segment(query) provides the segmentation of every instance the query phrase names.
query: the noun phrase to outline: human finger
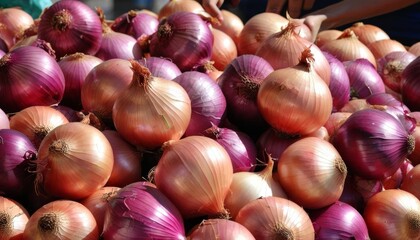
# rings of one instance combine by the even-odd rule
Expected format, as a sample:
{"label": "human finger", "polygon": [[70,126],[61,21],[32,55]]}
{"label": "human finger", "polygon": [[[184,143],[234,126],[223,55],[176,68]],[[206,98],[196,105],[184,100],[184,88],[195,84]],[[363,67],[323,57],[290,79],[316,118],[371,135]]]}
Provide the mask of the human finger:
{"label": "human finger", "polygon": [[284,6],[286,2],[286,0],[268,0],[266,7],[266,12],[280,13]]}
{"label": "human finger", "polygon": [[223,17],[221,12],[219,8],[223,3],[225,1],[221,0],[203,0],[202,3],[202,5],[205,11],[211,15],[212,17],[216,17],[219,21],[223,21]]}
{"label": "human finger", "polygon": [[301,13],[302,8],[303,4],[303,0],[289,0],[288,3],[288,12],[290,16],[290,17],[294,18],[298,18]]}
{"label": "human finger", "polygon": [[305,0],[303,3],[303,10],[308,10],[312,9],[313,5],[314,7],[315,0]]}

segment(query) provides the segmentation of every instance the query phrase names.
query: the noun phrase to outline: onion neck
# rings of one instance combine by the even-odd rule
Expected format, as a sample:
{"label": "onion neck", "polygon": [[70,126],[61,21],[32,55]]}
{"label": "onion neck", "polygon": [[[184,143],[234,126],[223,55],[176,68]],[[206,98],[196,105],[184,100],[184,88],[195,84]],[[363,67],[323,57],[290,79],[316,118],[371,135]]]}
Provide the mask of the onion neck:
{"label": "onion neck", "polygon": [[345,164],[345,163],[342,158],[336,158],[334,164],[335,162],[335,166],[343,176],[346,176],[347,174],[347,168]]}
{"label": "onion neck", "polygon": [[419,236],[420,232],[420,215],[418,212],[410,211],[407,215],[407,232],[409,237],[414,239],[415,238]]}
{"label": "onion neck", "polygon": [[54,233],[58,231],[59,220],[57,215],[53,213],[45,213],[38,221],[38,229],[43,233]]}
{"label": "onion neck", "polygon": [[267,179],[272,178],[272,174],[274,165],[274,161],[271,156],[270,154],[266,153],[267,159],[267,164],[265,168],[258,173],[263,179]]}
{"label": "onion neck", "polygon": [[49,151],[52,153],[65,153],[69,150],[69,146],[68,145],[65,141],[60,139],[53,142],[49,147]]}
{"label": "onion neck", "polygon": [[173,33],[172,26],[168,23],[167,19],[163,19],[162,21],[162,25],[161,23],[158,28],[157,33],[158,38],[162,40],[163,39],[167,39],[171,38],[171,37]]}
{"label": "onion neck", "polygon": [[131,66],[132,71],[133,69],[133,77],[132,81],[130,85],[133,86],[133,85],[137,87],[138,86],[142,87],[146,90],[149,85],[150,82],[153,78],[149,69],[138,62],[139,61],[134,60],[130,60]]}
{"label": "onion neck", "polygon": [[349,29],[345,29],[342,33],[337,39],[347,39],[345,38],[352,39],[358,39],[357,35],[355,34],[353,30]]}
{"label": "onion neck", "polygon": [[10,58],[10,53],[8,53],[4,55],[0,60],[0,67],[6,66],[9,61],[10,61],[11,57]]}
{"label": "onion neck", "polygon": [[309,46],[302,51],[300,60],[299,61],[298,65],[303,67],[303,68],[309,72],[310,71],[313,69],[314,60],[314,56],[311,51]]}
{"label": "onion neck", "polygon": [[40,144],[40,143],[45,137],[49,132],[51,129],[45,126],[39,126],[34,129],[34,133],[36,141],[36,144]]}
{"label": "onion neck", "polygon": [[294,240],[295,238],[292,231],[281,223],[277,223],[274,228],[274,234],[275,234],[273,239],[276,240]]}
{"label": "onion neck", "polygon": [[414,151],[415,147],[415,137],[413,135],[409,135],[407,138],[407,143],[408,141],[407,148],[407,155],[409,155]]}
{"label": "onion neck", "polygon": [[297,35],[295,31],[295,30],[297,27],[297,25],[291,21],[289,19],[289,23],[286,25],[287,26],[280,31],[274,34],[273,36],[277,38],[284,37],[289,38],[289,37]]}
{"label": "onion neck", "polygon": [[60,11],[59,11],[55,14],[54,15],[52,19],[52,25],[54,29],[62,32],[67,30],[72,20],[72,16],[68,10],[64,9]]}
{"label": "onion neck", "polygon": [[4,212],[0,212],[0,236],[8,236],[11,232],[12,231],[11,226],[11,217],[8,213]]}

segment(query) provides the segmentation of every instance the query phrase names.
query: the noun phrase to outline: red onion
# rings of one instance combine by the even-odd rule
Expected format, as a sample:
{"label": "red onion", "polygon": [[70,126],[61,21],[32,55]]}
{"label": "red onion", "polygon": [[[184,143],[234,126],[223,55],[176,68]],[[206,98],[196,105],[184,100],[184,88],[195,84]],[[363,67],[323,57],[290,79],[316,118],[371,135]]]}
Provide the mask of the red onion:
{"label": "red onion", "polygon": [[395,107],[400,107],[405,111],[409,112],[410,111],[407,106],[406,106],[398,99],[393,95],[388,93],[375,93],[377,94],[373,94],[365,98],[365,99],[368,104],[375,105],[383,105]]}
{"label": "red onion", "polygon": [[64,92],[65,79],[62,71],[55,59],[43,50],[37,47],[29,46],[25,46],[13,50],[0,59],[0,89],[0,94],[3,98],[0,104],[0,108],[7,113],[19,111],[27,107],[37,105],[50,105],[59,103],[62,99]]}
{"label": "red onion", "polygon": [[260,113],[257,106],[257,94],[261,83],[273,70],[272,66],[264,59],[255,55],[247,54],[236,57],[231,63],[230,63],[217,80],[226,98],[227,106],[227,117],[231,122],[239,127],[243,131],[251,135],[259,135],[260,132],[267,128],[267,124]]}
{"label": "red onion", "polygon": [[52,47],[56,52],[57,57],[60,58],[65,55],[80,52],[93,55],[97,52],[101,44],[102,34],[101,22],[99,17],[96,12],[85,3],[81,1],[64,0],[56,2],[46,9],[41,16],[38,31],[38,38],[39,38],[51,43]]}
{"label": "red onion", "polygon": [[183,221],[182,217],[178,210],[166,196],[151,183],[142,181],[130,184],[120,189],[116,195],[109,200],[109,207],[106,212],[103,230],[103,235],[104,239],[139,239],[139,237],[143,239],[177,239],[181,240],[186,239]]}
{"label": "red onion", "polygon": [[214,80],[210,78],[207,74],[196,71],[187,71],[172,80],[181,85],[186,91],[191,101],[191,106],[192,110],[191,119],[187,128],[183,136],[200,135],[207,129],[211,127],[213,123],[216,127],[220,122],[226,108],[226,100],[220,88]]}
{"label": "red onion", "polygon": [[30,184],[29,171],[28,173],[29,162],[35,160],[37,152],[37,150],[33,144],[26,135],[16,130],[10,129],[0,129],[0,178],[2,179],[0,183],[0,195],[15,196],[23,194],[22,191],[26,184]]}
{"label": "red onion", "polygon": [[187,12],[175,12],[160,21],[157,32],[156,32],[150,36],[150,52],[151,56],[160,56],[169,58],[179,67],[181,71],[186,71],[191,70],[204,64],[205,62],[210,60],[213,44],[213,37],[208,23],[201,17],[195,13]]}
{"label": "red onion", "polygon": [[358,212],[355,208],[348,204],[343,202],[337,201],[331,205],[322,209],[312,210],[308,212],[313,224],[315,232],[315,239],[356,239],[365,240],[369,239],[368,229],[362,215]]}
{"label": "red onion", "polygon": [[401,123],[392,115],[383,111],[372,109],[363,109],[354,113],[345,121],[337,131],[332,140],[333,144],[339,152],[348,167],[353,174],[369,179],[382,179],[392,175],[398,169],[405,159],[413,150],[414,145],[413,136],[409,135]]}
{"label": "red onion", "polygon": [[143,35],[150,35],[156,32],[159,24],[159,21],[156,16],[152,16],[151,14],[141,11],[131,10],[117,17],[111,25],[111,29],[117,32],[124,33],[134,37],[136,39]]}
{"label": "red onion", "polygon": [[408,65],[407,65],[402,74],[402,80],[401,91],[402,99],[403,103],[409,107],[411,111],[420,111],[420,56],[419,56],[414,60]]}
{"label": "red onion", "polygon": [[400,92],[401,84],[402,73],[406,66],[413,61],[416,57],[415,55],[407,51],[395,51],[387,54],[383,57],[377,60],[377,70],[379,74],[384,82],[384,84],[392,90],[398,93]]}
{"label": "red onion", "polygon": [[0,108],[0,129],[9,129],[10,127],[10,122],[8,117],[4,111]]}
{"label": "red onion", "polygon": [[153,76],[171,80],[178,76],[182,73],[180,69],[179,69],[177,65],[168,59],[159,57],[149,57],[147,58],[142,58],[138,60],[140,63],[147,67],[152,74]]}
{"label": "red onion", "polygon": [[204,133],[205,136],[212,138],[224,147],[228,153],[231,159],[233,168],[233,172],[252,171],[257,163],[256,158],[257,150],[256,152],[256,147],[252,139],[248,135],[244,133],[239,131],[235,131],[227,128],[220,128],[215,125],[207,129]]}
{"label": "red onion", "polygon": [[331,54],[327,52],[323,51],[322,53],[324,54],[330,66],[331,71],[329,87],[333,98],[333,112],[339,111],[345,104],[349,102],[350,98],[350,81],[347,72],[343,63]]}
{"label": "red onion", "polygon": [[103,62],[100,58],[94,56],[81,53],[76,53],[74,54],[66,55],[60,59],[58,63],[60,67],[63,72],[65,79],[65,89],[63,98],[60,103],[64,105],[72,108],[78,110],[82,110],[81,95],[81,89],[86,77],[91,70],[99,64]]}
{"label": "red onion", "polygon": [[358,59],[346,61],[343,62],[344,65],[349,78],[351,91],[350,93],[351,97],[358,98],[365,98],[372,94],[385,92],[385,87],[381,77],[374,66],[367,59],[363,58],[358,58]]}

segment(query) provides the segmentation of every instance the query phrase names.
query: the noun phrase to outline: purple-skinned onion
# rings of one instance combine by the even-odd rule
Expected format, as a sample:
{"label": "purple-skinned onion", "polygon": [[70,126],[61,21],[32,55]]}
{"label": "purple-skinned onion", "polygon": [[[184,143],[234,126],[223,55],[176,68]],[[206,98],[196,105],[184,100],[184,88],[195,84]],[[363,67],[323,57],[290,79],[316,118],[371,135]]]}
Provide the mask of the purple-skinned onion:
{"label": "purple-skinned onion", "polygon": [[407,65],[402,74],[401,90],[401,94],[403,103],[409,107],[411,111],[420,111],[420,56],[419,56],[414,60],[408,65]]}
{"label": "purple-skinned onion", "polygon": [[166,58],[156,57],[150,57],[146,58],[142,58],[138,60],[140,63],[147,67],[152,74],[153,76],[171,80],[178,76],[182,73],[181,71],[175,63]]}
{"label": "purple-skinned onion", "polygon": [[130,35],[137,39],[144,34],[145,35],[150,35],[156,32],[159,24],[159,21],[156,16],[154,16],[146,12],[142,11],[131,10],[122,14],[115,19],[111,26],[112,30]]}

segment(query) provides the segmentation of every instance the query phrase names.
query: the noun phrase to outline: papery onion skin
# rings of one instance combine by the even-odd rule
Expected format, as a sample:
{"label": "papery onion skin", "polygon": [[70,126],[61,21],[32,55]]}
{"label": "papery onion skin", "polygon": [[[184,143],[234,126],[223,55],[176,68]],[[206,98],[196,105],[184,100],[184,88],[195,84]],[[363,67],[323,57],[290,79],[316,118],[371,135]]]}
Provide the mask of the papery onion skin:
{"label": "papery onion skin", "polygon": [[152,76],[148,69],[133,59],[130,64],[133,71],[133,77],[132,81],[126,89],[125,88],[115,101],[112,111],[112,118],[116,129],[121,135],[126,140],[137,147],[154,150],[161,147],[164,142],[171,140],[178,140],[183,136],[190,122],[192,110],[190,97],[184,88],[178,82]]}
{"label": "papery onion skin", "polygon": [[390,39],[389,35],[382,29],[375,25],[370,24],[366,24],[362,22],[356,22],[349,28],[353,31],[360,41],[366,45],[367,45],[372,42],[385,39]]}
{"label": "papery onion skin", "polygon": [[59,103],[62,99],[64,93],[65,81],[63,73],[59,66],[53,57],[43,50],[37,47],[29,46],[14,49],[0,59],[0,87],[0,93],[3,97],[0,106],[6,113],[15,112],[19,111],[27,107],[37,105],[42,105],[46,106]]}
{"label": "papery onion skin", "polygon": [[190,232],[187,239],[192,240],[199,240],[216,239],[225,240],[232,239],[251,240],[255,240],[255,239],[251,232],[246,228],[240,224],[232,220],[224,219],[219,219],[210,219],[204,220],[193,228]]}
{"label": "papery onion skin", "polygon": [[343,191],[345,181],[347,174],[347,168],[343,160],[338,152],[330,142],[314,137],[305,137],[290,145],[282,154],[278,162],[277,171],[278,179],[289,199],[305,208],[314,209],[321,208],[334,203],[339,199]]}
{"label": "papery onion skin", "polygon": [[235,219],[235,221],[246,227],[253,235],[257,239],[284,239],[307,240],[314,239],[314,229],[308,214],[303,209],[303,208],[292,201],[278,197],[267,197],[263,198],[257,199],[249,203],[242,208]]}
{"label": "papery onion skin", "polygon": [[18,202],[10,198],[4,196],[0,196],[0,239],[6,239],[17,240],[22,239],[22,236],[30,216],[27,210]]}
{"label": "papery onion skin", "polygon": [[140,63],[147,67],[152,74],[153,76],[163,78],[168,80],[172,80],[177,77],[182,73],[178,66],[169,59],[158,57],[149,57],[147,58],[142,58],[138,60]]}
{"label": "papery onion skin", "polygon": [[408,65],[407,65],[402,74],[401,91],[402,100],[404,104],[408,106],[411,111],[420,111],[420,79],[419,81],[420,75],[420,56],[419,56],[414,60]]}
{"label": "papery onion skin", "polygon": [[389,189],[376,194],[367,202],[363,215],[368,228],[370,237],[373,239],[393,240],[394,239],[418,239],[420,236],[420,227],[418,223],[420,216],[420,204],[419,199],[412,194],[400,189]]}
{"label": "papery onion skin", "polygon": [[58,58],[60,58],[65,55],[80,52],[93,55],[97,52],[101,44],[102,34],[101,22],[99,17],[85,2],[65,0],[56,2],[46,9],[41,16],[38,31],[38,38],[42,39],[50,43],[55,51]]}
{"label": "papery onion skin", "polygon": [[51,195],[72,200],[78,200],[88,196],[105,185],[111,175],[113,164],[113,154],[111,145],[103,133],[94,127],[80,122],[71,122],[55,128],[44,138],[39,147],[37,163],[37,177],[35,183],[41,189]]}
{"label": "papery onion skin", "polygon": [[161,20],[159,24],[158,29],[155,33],[150,36],[150,52],[151,56],[169,58],[179,67],[181,71],[186,71],[193,70],[210,60],[214,39],[208,23],[203,18],[197,14],[189,12],[176,12]]}
{"label": "papery onion skin", "polygon": [[355,208],[348,204],[343,202],[338,201],[324,208],[309,211],[308,213],[313,223],[315,231],[315,239],[355,239],[366,240],[370,239],[365,221],[363,217]]}
{"label": "papery onion skin", "polygon": [[105,218],[103,234],[104,239],[174,239],[185,240],[184,223],[181,215],[176,207],[155,185],[149,182],[139,181],[128,185],[120,189],[114,196],[109,199],[109,204],[105,214]]}
{"label": "papery onion skin", "polygon": [[189,218],[208,215],[213,216],[226,214],[223,202],[228,192],[233,176],[233,167],[229,155],[223,147],[213,139],[202,136],[189,136],[176,141],[170,141],[165,144],[162,155],[155,169],[154,178],[157,187],[177,206],[184,218]]}
{"label": "papery onion skin", "polygon": [[322,47],[322,45],[326,42],[337,39],[342,33],[342,31],[337,29],[329,29],[325,30],[319,31],[315,39],[315,42],[314,42],[318,47]]}
{"label": "papery onion skin", "polygon": [[333,144],[339,152],[351,172],[362,177],[369,179],[383,179],[393,174],[400,166],[404,160],[413,150],[414,144],[413,137],[407,132],[402,124],[394,116],[380,110],[372,109],[364,109],[353,113],[341,126],[336,132],[335,136],[331,139]]}
{"label": "papery onion skin", "polygon": [[96,221],[93,215],[85,206],[78,202],[69,200],[56,200],[46,204],[32,214],[27,224],[23,235],[23,239],[33,240],[38,239],[74,239],[95,240],[99,239],[99,233]]}
{"label": "papery onion skin", "polygon": [[366,45],[371,51],[375,58],[378,59],[385,57],[388,54],[393,52],[402,51],[407,51],[404,45],[398,41],[397,40],[389,39],[385,39],[381,40],[378,40],[374,42],[372,42],[367,45]]}
{"label": "papery onion skin", "polygon": [[205,11],[201,4],[199,2],[192,0],[170,0],[159,10],[158,15],[158,19],[161,20],[176,12],[189,12],[197,14],[204,13]]}

